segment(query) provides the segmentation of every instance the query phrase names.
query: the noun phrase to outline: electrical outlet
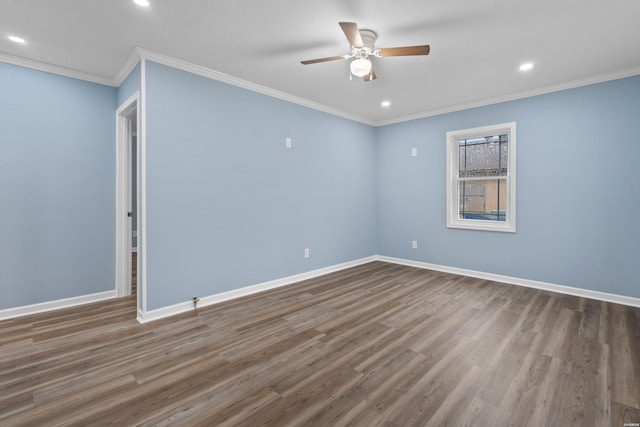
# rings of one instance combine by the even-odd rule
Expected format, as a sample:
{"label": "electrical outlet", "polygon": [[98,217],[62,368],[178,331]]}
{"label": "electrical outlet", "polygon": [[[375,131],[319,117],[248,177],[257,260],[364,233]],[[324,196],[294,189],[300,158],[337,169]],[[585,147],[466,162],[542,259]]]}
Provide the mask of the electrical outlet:
{"label": "electrical outlet", "polygon": [[413,147],[415,148],[411,148],[411,156],[413,157],[417,157],[418,153],[417,152],[417,148]]}
{"label": "electrical outlet", "polygon": [[304,258],[310,258],[310,252],[309,248],[305,248],[304,251]]}
{"label": "electrical outlet", "polygon": [[289,137],[288,136],[285,140],[285,147],[289,149],[292,148],[292,139]]}
{"label": "electrical outlet", "polygon": [[414,239],[411,243],[412,250],[413,249],[418,249],[418,242],[415,240]]}

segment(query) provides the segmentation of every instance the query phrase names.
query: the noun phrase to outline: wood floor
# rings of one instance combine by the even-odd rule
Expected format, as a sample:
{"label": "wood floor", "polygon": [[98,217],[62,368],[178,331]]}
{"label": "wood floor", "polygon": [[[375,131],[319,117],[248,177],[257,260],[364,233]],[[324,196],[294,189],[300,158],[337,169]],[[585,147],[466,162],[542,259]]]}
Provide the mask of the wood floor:
{"label": "wood floor", "polygon": [[0,426],[114,425],[185,426],[343,426],[623,426],[640,422],[640,309],[386,263],[374,262],[297,284],[141,325],[135,321],[135,298],[131,297],[0,322]]}

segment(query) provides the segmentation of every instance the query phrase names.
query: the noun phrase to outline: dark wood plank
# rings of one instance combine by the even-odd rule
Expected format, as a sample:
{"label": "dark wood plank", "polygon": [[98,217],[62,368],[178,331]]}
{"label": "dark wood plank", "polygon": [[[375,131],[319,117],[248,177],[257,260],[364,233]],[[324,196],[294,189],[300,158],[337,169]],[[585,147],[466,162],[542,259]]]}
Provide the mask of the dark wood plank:
{"label": "dark wood plank", "polygon": [[569,425],[621,426],[640,422],[640,309],[472,278],[380,262],[373,262],[263,293],[256,294],[142,325],[136,322],[135,282],[133,296],[0,322],[0,424],[4,426],[59,425],[235,426],[240,425],[428,426]]}

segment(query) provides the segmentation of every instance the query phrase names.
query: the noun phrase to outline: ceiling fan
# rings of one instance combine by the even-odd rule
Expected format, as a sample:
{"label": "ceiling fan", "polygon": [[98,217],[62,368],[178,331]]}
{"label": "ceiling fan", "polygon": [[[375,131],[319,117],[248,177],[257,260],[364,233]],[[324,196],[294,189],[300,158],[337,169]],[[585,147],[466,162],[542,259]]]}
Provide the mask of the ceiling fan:
{"label": "ceiling fan", "polygon": [[373,66],[369,57],[371,56],[380,57],[401,56],[428,55],[430,51],[430,45],[423,45],[402,47],[374,49],[374,44],[377,36],[375,32],[365,29],[359,30],[356,23],[348,22],[338,22],[346,36],[351,46],[351,54],[301,61],[303,65],[353,58],[350,65],[351,76],[363,77],[365,82],[377,79]]}

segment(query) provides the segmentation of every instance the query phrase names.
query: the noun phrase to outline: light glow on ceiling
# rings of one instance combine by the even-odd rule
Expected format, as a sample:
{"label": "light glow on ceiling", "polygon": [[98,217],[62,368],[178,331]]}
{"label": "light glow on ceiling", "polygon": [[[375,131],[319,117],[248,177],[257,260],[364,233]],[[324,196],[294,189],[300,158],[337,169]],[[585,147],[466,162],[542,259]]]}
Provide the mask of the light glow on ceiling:
{"label": "light glow on ceiling", "polygon": [[26,42],[23,38],[15,36],[9,36],[8,39],[16,43],[25,44]]}
{"label": "light glow on ceiling", "polygon": [[530,62],[528,62],[520,65],[519,70],[522,71],[528,71],[532,69],[534,64]]}
{"label": "light glow on ceiling", "polygon": [[149,1],[147,0],[134,0],[135,3],[140,6],[147,7],[150,5]]}

